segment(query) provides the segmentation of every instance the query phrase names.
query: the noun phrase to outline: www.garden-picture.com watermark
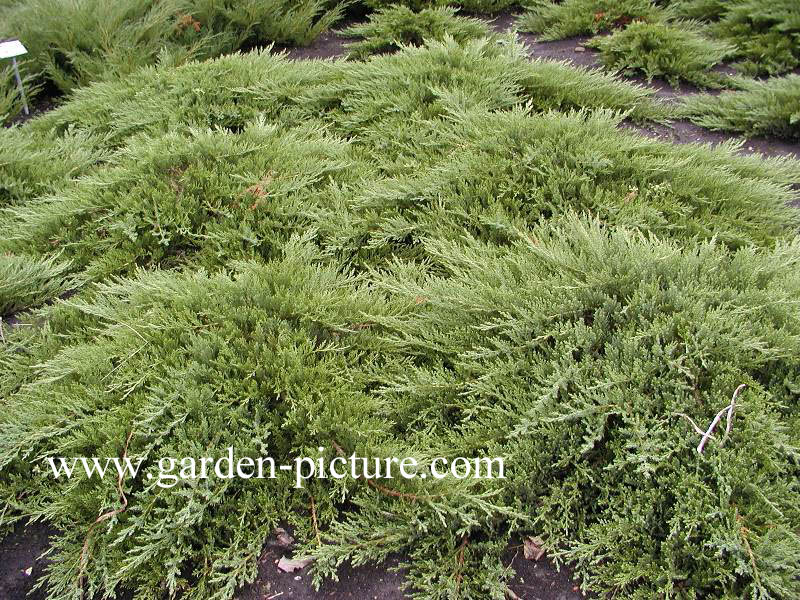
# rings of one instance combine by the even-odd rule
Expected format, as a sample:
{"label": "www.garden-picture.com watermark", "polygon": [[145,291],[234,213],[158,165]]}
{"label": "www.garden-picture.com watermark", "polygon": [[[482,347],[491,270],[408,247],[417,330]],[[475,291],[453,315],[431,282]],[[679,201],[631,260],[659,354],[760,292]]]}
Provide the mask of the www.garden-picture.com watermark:
{"label": "www.garden-picture.com watermark", "polygon": [[[83,476],[88,478],[112,476],[134,479],[142,475],[149,480],[155,479],[159,487],[170,488],[182,480],[213,479],[275,479],[283,472],[293,476],[294,488],[302,488],[305,481],[315,478],[326,479],[362,478],[367,479],[444,479],[449,477],[457,479],[505,479],[505,462],[503,457],[454,458],[436,457],[426,464],[413,457],[361,457],[354,453],[349,456],[339,455],[329,459],[321,455],[315,458],[304,456],[279,464],[271,457],[237,456],[233,447],[227,447],[224,457],[161,457],[153,467],[143,467],[145,458],[111,457],[46,457],[44,461],[55,479]],[[326,449],[319,446],[318,451],[322,454]]]}

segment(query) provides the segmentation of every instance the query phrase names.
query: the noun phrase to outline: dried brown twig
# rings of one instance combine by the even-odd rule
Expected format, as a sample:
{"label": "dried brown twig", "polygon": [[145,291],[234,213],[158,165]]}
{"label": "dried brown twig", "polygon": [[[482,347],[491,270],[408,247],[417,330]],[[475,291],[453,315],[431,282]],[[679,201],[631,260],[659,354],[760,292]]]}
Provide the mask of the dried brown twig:
{"label": "dried brown twig", "polygon": [[[102,514],[95,521],[89,528],[82,549],[80,559],[80,569],[78,574],[77,583],[80,590],[80,598],[84,597],[83,581],[89,557],[89,544],[92,533],[97,525],[123,512],[127,509],[128,501],[123,488],[124,475],[125,470],[121,469],[118,475],[117,486],[121,505],[117,508]],[[123,451],[121,458],[123,462],[126,461],[129,444],[133,434],[132,428],[126,439]]]}
{"label": "dried brown twig", "polygon": [[310,506],[311,510],[312,522],[315,533],[316,539],[319,546],[322,546],[320,531],[318,525],[315,502],[313,495],[310,495]]}
{"label": "dried brown twig", "polygon": [[[367,485],[380,492],[386,495],[415,502],[428,500],[432,500],[436,496],[422,496],[409,493],[405,493],[390,489],[377,483],[371,479],[364,477],[358,477],[367,483]],[[334,448],[341,457],[346,457],[346,454],[340,445],[334,440],[330,441]]]}
{"label": "dried brown twig", "polygon": [[747,387],[747,384],[741,384],[736,389],[733,394],[730,404],[718,412],[705,432],[687,415],[683,413],[674,413],[678,416],[684,417],[689,422],[696,432],[702,436],[701,440],[697,448],[698,453],[702,454],[706,444],[711,437],[716,427],[724,414],[727,413],[726,420],[726,428],[724,436],[720,443],[720,446],[724,445],[732,429],[732,422],[735,411],[736,399],[743,389]]}

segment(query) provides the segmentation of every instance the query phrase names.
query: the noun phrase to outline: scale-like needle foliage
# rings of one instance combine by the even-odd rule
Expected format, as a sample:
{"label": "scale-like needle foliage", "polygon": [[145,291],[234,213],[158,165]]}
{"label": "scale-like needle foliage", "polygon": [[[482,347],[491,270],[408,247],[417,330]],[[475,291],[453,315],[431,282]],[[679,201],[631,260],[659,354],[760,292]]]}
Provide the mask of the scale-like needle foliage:
{"label": "scale-like needle foliage", "polygon": [[644,20],[648,22],[657,22],[664,18],[663,10],[649,0],[566,0],[559,2],[548,0],[534,0],[526,4],[528,9],[519,19],[517,23],[520,30],[541,34],[541,39],[552,40],[607,31],[622,28],[634,20]]}
{"label": "scale-like needle foliage", "polygon": [[[93,300],[71,303],[89,321],[80,328],[60,326],[61,345],[5,403],[0,434],[3,495],[23,514],[48,519],[62,530],[48,580],[54,598],[69,598],[78,585],[83,544],[89,534],[85,590],[132,589],[155,598],[164,589],[187,598],[230,598],[238,585],[254,577],[263,540],[281,518],[296,524],[321,577],[342,561],[381,561],[389,552],[408,552],[411,580],[421,598],[449,598],[453,593],[501,599],[504,573],[498,558],[509,535],[529,530],[543,536],[552,557],[577,561],[586,587],[632,599],[687,590],[707,598],[790,598],[797,594],[798,521],[797,454],[800,317],[798,309],[800,247],[795,242],[764,252],[748,248],[733,253],[713,242],[690,248],[567,216],[532,229],[509,249],[477,241],[429,241],[428,250],[440,266],[435,273],[416,263],[399,263],[360,282],[316,263],[324,260],[306,240],[287,243],[284,258],[270,263],[233,265],[234,275],[153,273],[99,287]],[[241,456],[269,455],[284,462],[298,455],[333,457],[342,452],[370,456],[415,456],[424,469],[434,456],[506,457],[506,480],[397,480],[370,487],[365,481],[321,479],[295,490],[289,477],[242,480],[216,477],[159,488],[156,464],[162,457],[224,456],[229,445]],[[115,478],[52,478],[45,456],[118,456],[132,431],[128,454],[155,477],[126,478],[127,510],[88,534],[98,515],[119,507]],[[697,454],[698,437],[683,415],[706,424],[740,383],[746,383],[729,440]],[[317,522],[327,543],[318,547],[308,497],[316,498]]]}
{"label": "scale-like needle foliage", "polygon": [[[43,303],[0,336],[0,487],[4,526],[34,517],[57,528],[45,584],[52,600],[132,595],[138,600],[227,600],[256,575],[263,545],[276,523],[290,522],[318,577],[333,576],[340,563],[380,562],[393,552],[407,556],[409,581],[417,598],[504,598],[508,572],[500,558],[512,536],[540,535],[551,559],[575,562],[584,588],[633,600],[663,596],[787,600],[798,596],[800,436],[800,261],[795,160],[737,155],[735,144],[674,146],[619,127],[626,116],[656,119],[669,114],[644,90],[597,71],[526,59],[523,48],[504,39],[445,40],[362,61],[296,62],[261,52],[144,71],[81,89],[64,106],[23,126],[0,132],[2,197],[0,253],[8,253],[4,312]],[[271,479],[159,477],[159,460],[225,456],[231,446],[238,457],[272,456],[279,465],[300,457],[415,457],[424,473],[435,457],[504,458],[507,479],[315,479],[298,489],[290,472]],[[124,456],[144,466],[139,476],[54,477],[45,459]],[[744,382],[730,434],[698,454],[695,424],[706,425]],[[46,303],[68,289],[77,291],[68,300]]]}
{"label": "scale-like needle foliage", "polygon": [[766,2],[759,0],[680,0],[672,7],[676,14],[708,22],[709,34],[736,47],[734,56],[740,60],[738,65],[745,73],[774,75],[787,72],[800,65],[800,4],[794,0],[773,0]]}
{"label": "scale-like needle foliage", "polygon": [[680,25],[659,23],[635,22],[609,36],[600,36],[592,40],[591,45],[600,50],[601,60],[607,68],[625,71],[628,75],[642,71],[650,82],[653,77],[663,77],[676,88],[681,80],[703,87],[721,87],[726,79],[711,69],[736,51],[732,45],[706,38],[699,29],[687,24]]}
{"label": "scale-like needle foliage", "polygon": [[56,257],[40,259],[28,256],[4,254],[0,256],[0,317],[40,304],[44,300],[53,298],[67,291],[75,284],[67,274],[72,270],[69,262],[59,261]]}
{"label": "scale-like needle foliage", "polygon": [[[529,102],[537,109],[604,108],[630,112],[632,118],[661,120],[670,117],[671,110],[652,99],[652,92],[596,70],[587,70],[545,61],[529,62],[521,45],[483,40],[472,41],[462,46],[451,40],[389,56],[376,57],[362,64],[313,61],[291,61],[282,56],[256,52],[171,68],[145,68],[121,80],[97,83],[76,91],[69,103],[26,124],[24,128],[0,129],[0,205],[15,204],[61,188],[66,179],[89,173],[93,166],[106,163],[109,153],[124,146],[131,137],[185,132],[192,128],[224,128],[235,133],[260,117],[274,124],[295,125],[317,119],[336,124],[342,134],[349,135],[357,123],[376,118],[384,127],[381,144],[393,143],[389,122],[406,127],[415,135],[410,119],[425,107],[442,113],[436,94],[453,88],[463,99],[458,102],[498,109]],[[364,101],[352,99],[369,95]]]}
{"label": "scale-like needle foliage", "polygon": [[369,55],[397,50],[402,45],[421,45],[424,40],[429,39],[442,40],[447,35],[459,42],[489,36],[489,27],[482,21],[471,18],[456,16],[456,9],[450,7],[428,8],[415,12],[404,6],[391,6],[377,11],[369,16],[369,21],[349,27],[340,33],[345,37],[360,38],[360,41],[348,44],[349,56],[353,58],[363,58]]}
{"label": "scale-like needle foliage", "polygon": [[684,114],[696,123],[711,129],[740,132],[750,135],[773,135],[788,139],[800,139],[800,75],[791,74],[784,77],[777,77],[762,81],[741,79],[736,81],[740,90],[725,92],[717,96],[703,95],[694,95],[686,98],[682,101]]}
{"label": "scale-like needle foliage", "polygon": [[307,44],[342,16],[342,6],[326,0],[191,0],[118,0],[111,2],[104,0],[30,0],[2,8],[0,38],[14,36],[24,40],[30,56],[28,68],[62,91],[67,91],[95,80],[127,74],[140,67],[158,62],[176,64],[195,58],[205,58],[233,51],[245,44],[272,42]]}
{"label": "scale-like needle foliage", "polygon": [[[384,376],[384,394],[397,437],[450,456],[507,455],[515,471],[502,490],[534,520],[529,529],[544,538],[546,547],[562,560],[577,560],[586,587],[620,597],[791,598],[800,593],[798,460],[800,314],[797,240],[765,254],[747,248],[731,254],[713,242],[688,249],[622,230],[613,231],[568,216],[561,225],[538,228],[507,252],[478,241],[430,243],[429,250],[446,269],[442,276],[402,263],[377,277],[381,289],[415,307],[408,316],[375,319],[392,332],[388,340],[408,363]],[[742,382],[750,386],[740,398],[731,433],[723,446],[721,432],[702,455],[695,450],[700,437],[681,413],[705,427]],[[340,541],[341,549],[321,548],[321,555],[369,553],[369,533]],[[443,588],[445,573],[454,566],[447,544],[428,565]],[[474,570],[479,572],[478,557],[471,555]]]}

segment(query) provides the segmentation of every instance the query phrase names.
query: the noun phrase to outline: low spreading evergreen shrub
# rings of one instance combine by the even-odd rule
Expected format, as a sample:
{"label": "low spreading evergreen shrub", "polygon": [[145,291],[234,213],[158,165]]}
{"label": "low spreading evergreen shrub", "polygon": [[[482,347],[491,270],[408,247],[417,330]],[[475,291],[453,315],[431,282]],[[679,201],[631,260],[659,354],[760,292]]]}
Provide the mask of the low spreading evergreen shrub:
{"label": "low spreading evergreen shrub", "polygon": [[[63,106],[22,126],[0,131],[0,307],[4,313],[28,309],[11,330],[0,322],[0,491],[3,532],[24,519],[45,520],[57,530],[44,584],[52,600],[130,595],[143,599],[227,600],[256,576],[264,542],[279,522],[295,526],[298,556],[314,557],[314,579],[332,577],[341,563],[382,562],[392,552],[406,555],[410,588],[417,598],[504,598],[509,571],[500,560],[512,536],[539,535],[552,561],[574,563],[583,589],[629,599],[667,597],[791,599],[798,596],[800,435],[800,259],[795,160],[740,156],[735,145],[671,145],[620,128],[624,118],[663,119],[671,113],[644,89],[600,72],[527,59],[523,47],[507,39],[457,41],[450,39],[360,61],[295,61],[261,52],[143,70],[81,89]],[[53,478],[46,457],[128,457],[153,472],[164,457],[223,457],[231,445],[239,456],[272,456],[279,464],[300,456],[414,457],[425,470],[434,457],[505,458],[507,479],[310,479],[302,489],[282,471],[276,479],[187,479],[165,489],[157,477]],[[732,422],[698,454],[699,433],[743,383]]]}
{"label": "low spreading evergreen shrub", "polygon": [[29,70],[65,92],[99,79],[127,74],[142,66],[155,63],[176,64],[193,58],[201,59],[233,51],[245,44],[276,42],[306,45],[341,16],[342,6],[327,0],[236,0],[192,0],[118,0],[114,2],[103,0],[32,0],[13,4],[2,9],[0,37],[19,37],[29,50]]}
{"label": "low spreading evergreen shrub", "polygon": [[606,37],[598,37],[592,40],[592,46],[600,50],[601,60],[607,68],[624,71],[629,74],[642,71],[650,82],[653,77],[663,77],[676,88],[681,80],[703,87],[720,87],[724,80],[723,76],[712,71],[713,67],[735,52],[735,48],[727,44],[707,39],[698,29],[687,25],[677,26],[673,24],[633,22],[626,28]]}
{"label": "low spreading evergreen shrub", "polygon": [[222,128],[235,133],[259,117],[278,125],[292,126],[320,118],[344,137],[363,130],[363,125],[371,121],[380,126],[373,132],[384,164],[389,146],[402,153],[402,143],[419,135],[410,119],[423,114],[441,114],[448,103],[501,109],[530,102],[535,109],[606,108],[628,112],[636,120],[669,118],[671,110],[653,99],[650,90],[620,80],[608,74],[545,61],[529,62],[522,45],[476,40],[462,46],[451,40],[360,63],[296,62],[261,51],[175,67],[145,68],[123,79],[97,83],[75,91],[68,103],[26,124],[24,128],[0,129],[0,206],[19,203],[56,190],[70,178],[88,173],[135,136],[160,136],[167,132],[180,133],[192,128]]}
{"label": "low spreading evergreen shrub", "polygon": [[787,72],[800,65],[800,4],[794,0],[777,0],[766,2],[755,0],[733,0],[724,2],[705,0],[683,0],[674,4],[677,14],[708,21],[708,30],[711,35],[734,46],[736,50],[734,57],[740,59],[738,66],[746,73],[775,75]]}
{"label": "low spreading evergreen shrub", "polygon": [[[133,295],[130,283],[105,286],[90,313],[92,326],[104,330],[92,339],[63,346],[39,371],[53,374],[52,398],[25,385],[17,393],[44,410],[29,421],[19,412],[4,421],[0,460],[4,466],[3,498],[13,498],[17,490],[32,489],[54,525],[63,532],[55,542],[57,556],[48,570],[50,596],[70,598],[78,587],[90,598],[107,591],[126,589],[152,597],[166,594],[199,599],[230,598],[238,586],[254,577],[264,541],[281,518],[299,524],[307,513],[310,494],[316,496],[319,523],[331,522],[341,506],[335,496],[348,496],[362,481],[343,481],[333,489],[316,485],[293,492],[294,479],[281,473],[280,480],[207,480],[166,489],[145,478],[125,482],[128,510],[95,529],[88,537],[84,526],[120,500],[109,481],[56,481],[28,461],[49,445],[40,433],[73,447],[71,451],[119,455],[129,433],[128,457],[144,456],[152,467],[164,456],[189,456],[217,452],[211,446],[234,446],[238,455],[271,456],[280,464],[302,454],[316,456],[323,439],[366,452],[379,448],[390,426],[380,415],[380,399],[364,393],[371,357],[358,350],[357,338],[376,338],[367,328],[355,333],[351,317],[376,308],[377,297],[331,269],[319,269],[306,261],[308,252],[298,251],[281,263],[239,266],[237,276],[193,274],[182,278],[165,272],[141,277]],[[127,355],[109,377],[96,376],[117,360],[117,349]],[[82,355],[80,373],[67,374],[70,356]],[[28,438],[34,453],[20,452],[13,439]],[[136,340],[140,343],[138,353],[125,349]],[[15,394],[3,400],[4,409],[11,407]],[[77,408],[88,400],[95,408]],[[11,500],[18,509],[28,503]],[[85,422],[72,408],[90,418]]]}
{"label": "low spreading evergreen shrub", "polygon": [[[406,317],[375,317],[392,332],[389,341],[408,363],[384,376],[384,394],[397,435],[430,455],[506,454],[516,469],[503,491],[533,519],[522,527],[542,537],[549,551],[563,561],[575,560],[584,573],[583,586],[616,597],[792,598],[799,594],[798,477],[798,308],[797,240],[764,254],[750,248],[731,253],[712,242],[689,248],[568,218],[562,226],[537,229],[507,252],[476,242],[433,242],[430,247],[446,270],[442,275],[402,263],[380,278],[380,287],[414,307]],[[321,556],[368,556],[394,523],[369,513],[352,516],[347,524],[364,532],[360,535],[336,525],[339,547],[316,550]],[[750,386],[739,399],[730,435],[698,454],[699,437],[686,417],[705,427],[742,382]],[[474,530],[452,529],[449,543],[428,552],[427,568],[439,573],[432,581],[443,589],[459,558],[453,549],[461,535],[480,544],[484,538]],[[481,578],[480,552],[466,554],[468,579]],[[483,597],[492,597],[487,580]],[[424,485],[412,490],[424,495]]]}
{"label": "low spreading evergreen shrub", "polygon": [[[297,553],[314,556],[316,577],[330,575],[339,563],[382,561],[391,551],[408,553],[409,580],[420,598],[473,597],[502,598],[506,572],[498,559],[510,535],[529,532],[542,536],[551,558],[578,562],[585,588],[631,598],[687,592],[708,598],[789,598],[797,594],[798,521],[797,456],[800,315],[797,310],[799,249],[796,240],[765,252],[750,247],[733,252],[713,241],[689,247],[567,215],[527,230],[526,237],[505,248],[475,240],[428,242],[438,266],[402,262],[360,278],[340,274],[305,240],[290,241],[277,261],[231,265],[232,274],[155,272],[97,287],[91,300],[73,301],[65,308],[85,315],[52,324],[48,359],[4,401],[0,434],[3,496],[15,513],[49,520],[61,530],[47,580],[53,597],[130,590],[155,597],[164,592],[195,598],[230,598],[238,585],[254,577],[263,541],[280,519],[293,523],[304,543]],[[144,477],[122,483],[128,508],[91,530],[98,516],[121,506],[116,480],[55,479],[40,466],[45,456],[127,456],[153,468],[163,456],[223,456],[228,445],[244,456],[272,455],[277,460],[323,455],[415,456],[424,468],[434,456],[505,456],[509,466],[507,480],[395,480],[375,487],[362,480],[317,479],[296,490],[286,476],[273,480],[217,479],[179,483],[166,490]],[[697,453],[698,434],[687,419],[706,425],[742,382],[749,386],[740,398],[730,435]]]}
{"label": "low spreading evergreen shrub", "polygon": [[656,6],[649,0],[566,0],[559,2],[548,0],[534,0],[526,4],[528,9],[520,18],[517,23],[519,30],[541,34],[539,39],[552,40],[581,35],[591,34],[623,28],[634,20],[643,20],[647,22],[658,22],[664,18],[663,10]]}
{"label": "low spreading evergreen shrub", "polygon": [[660,142],[643,142],[639,136],[618,131],[619,118],[609,114],[551,113],[540,116],[521,111],[494,115],[476,111],[452,116],[455,122],[437,127],[437,138],[449,141],[459,150],[409,173],[371,183],[356,191],[347,221],[336,229],[337,219],[327,219],[321,229],[342,258],[369,266],[396,256],[436,262],[427,250],[429,240],[459,240],[465,235],[505,245],[518,238],[519,231],[574,210],[591,214],[609,224],[686,241],[713,238],[732,247],[752,245],[767,246],[794,235],[797,211],[787,207],[794,195],[780,178],[752,171],[752,164],[738,164],[729,151],[714,155],[705,148],[678,147]]}
{"label": "low spreading evergreen shrub", "polygon": [[737,84],[740,90],[725,92],[718,96],[698,95],[689,96],[683,100],[683,107],[686,116],[695,122],[710,129],[741,132],[750,135],[773,135],[787,139],[800,139],[800,75],[791,74],[784,77],[771,78],[764,81],[738,80]]}
{"label": "low spreading evergreen shrub", "polygon": [[489,36],[488,26],[480,20],[456,16],[456,10],[450,7],[428,8],[415,12],[404,6],[392,6],[377,11],[370,15],[368,22],[352,26],[341,33],[346,37],[361,38],[361,41],[348,44],[349,55],[354,58],[363,58],[369,55],[397,50],[402,45],[421,45],[425,39],[443,40],[446,35],[459,42]]}
{"label": "low spreading evergreen shrub", "polygon": [[[77,157],[86,160],[84,177],[56,185],[50,194],[8,207],[0,224],[0,250],[65,259],[83,283],[131,273],[138,267],[203,267],[215,271],[233,259],[271,259],[291,235],[310,227],[319,232],[319,244],[343,261],[362,269],[397,254],[425,259],[424,239],[456,239],[464,233],[508,244],[515,227],[528,226],[570,210],[587,211],[609,223],[686,240],[716,238],[733,247],[750,244],[769,246],[790,232],[795,218],[789,207],[793,161],[765,163],[734,157],[727,147],[716,150],[644,140],[618,129],[622,116],[609,112],[563,114],[534,111],[623,103],[626,89],[635,99],[638,90],[594,71],[577,70],[558,63],[528,62],[483,40],[462,46],[450,41],[360,63],[332,63],[293,70],[284,58],[263,54],[259,72],[273,75],[263,80],[248,70],[246,78],[256,78],[249,89],[235,88],[237,98],[254,97],[253,103],[231,103],[230,90],[216,98],[195,86],[192,93],[206,102],[205,109],[183,93],[185,76],[196,69],[228,70],[238,62],[258,64],[252,55],[177,69],[178,79],[153,85],[154,95],[130,81],[131,100],[112,95],[114,109],[136,115],[132,102],[153,113],[133,127],[102,111],[79,110],[94,102],[108,102],[115,85],[101,84],[78,95],[72,102],[30,126],[35,131],[68,131],[54,149],[81,140],[94,149]],[[311,82],[302,101],[287,102],[285,94],[300,82]],[[219,90],[220,81],[212,78],[208,85]],[[84,123],[63,123],[74,116]]]}

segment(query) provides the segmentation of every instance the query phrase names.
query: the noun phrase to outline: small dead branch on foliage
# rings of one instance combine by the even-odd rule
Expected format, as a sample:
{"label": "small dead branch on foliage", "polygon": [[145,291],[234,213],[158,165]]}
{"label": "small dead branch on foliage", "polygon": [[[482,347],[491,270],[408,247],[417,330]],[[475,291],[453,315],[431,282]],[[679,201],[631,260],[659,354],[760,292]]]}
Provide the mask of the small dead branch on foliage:
{"label": "small dead branch on foliage", "polygon": [[460,590],[461,582],[463,578],[463,572],[464,556],[465,550],[469,540],[467,536],[464,536],[457,552],[457,560],[456,581],[456,595],[457,597]]}
{"label": "small dead branch on foliage", "polygon": [[756,583],[760,586],[760,578],[756,563],[755,557],[754,555],[748,539],[749,529],[742,524],[742,518],[739,514],[736,508],[736,519],[740,526],[740,535],[750,560],[753,571],[753,576]]}
{"label": "small dead branch on foliage", "polygon": [[[400,492],[383,486],[368,478],[360,477],[357,479],[362,479],[371,487],[377,491],[389,496],[416,502],[435,499],[435,496],[421,496],[409,493]],[[341,457],[346,458],[346,454],[339,444],[334,439],[330,442],[334,448]]]}
{"label": "small dead branch on foliage", "polygon": [[290,573],[301,570],[303,569],[315,560],[311,557],[307,557],[296,559],[281,557],[277,564],[278,569],[283,572]]}
{"label": "small dead branch on foliage", "polygon": [[537,561],[541,559],[545,554],[544,541],[540,536],[533,537],[528,536],[523,541],[523,554],[525,559]]}
{"label": "small dead branch on foliage", "polygon": [[[128,501],[123,488],[124,476],[125,470],[121,470],[118,475],[117,486],[121,505],[117,508],[102,514],[95,521],[88,529],[81,553],[80,560],[80,567],[77,580],[78,587],[80,591],[80,599],[84,597],[83,581],[89,557],[89,544],[93,531],[97,525],[123,512],[127,509]],[[133,434],[133,428],[127,435],[121,459],[123,464],[127,458],[128,447]]]}
{"label": "small dead branch on foliage", "polygon": [[736,389],[733,394],[730,404],[718,412],[705,432],[687,415],[683,413],[675,413],[676,415],[685,418],[702,438],[697,448],[698,453],[702,453],[706,444],[711,437],[722,416],[727,413],[726,420],[726,428],[724,436],[720,443],[722,447],[729,436],[732,428],[732,422],[735,410],[736,403],[736,399],[743,389],[747,387],[747,384],[741,384]]}
{"label": "small dead branch on foliage", "polygon": [[318,546],[322,546],[320,531],[318,525],[315,502],[313,495],[310,495],[310,506],[311,510],[312,522]]}

